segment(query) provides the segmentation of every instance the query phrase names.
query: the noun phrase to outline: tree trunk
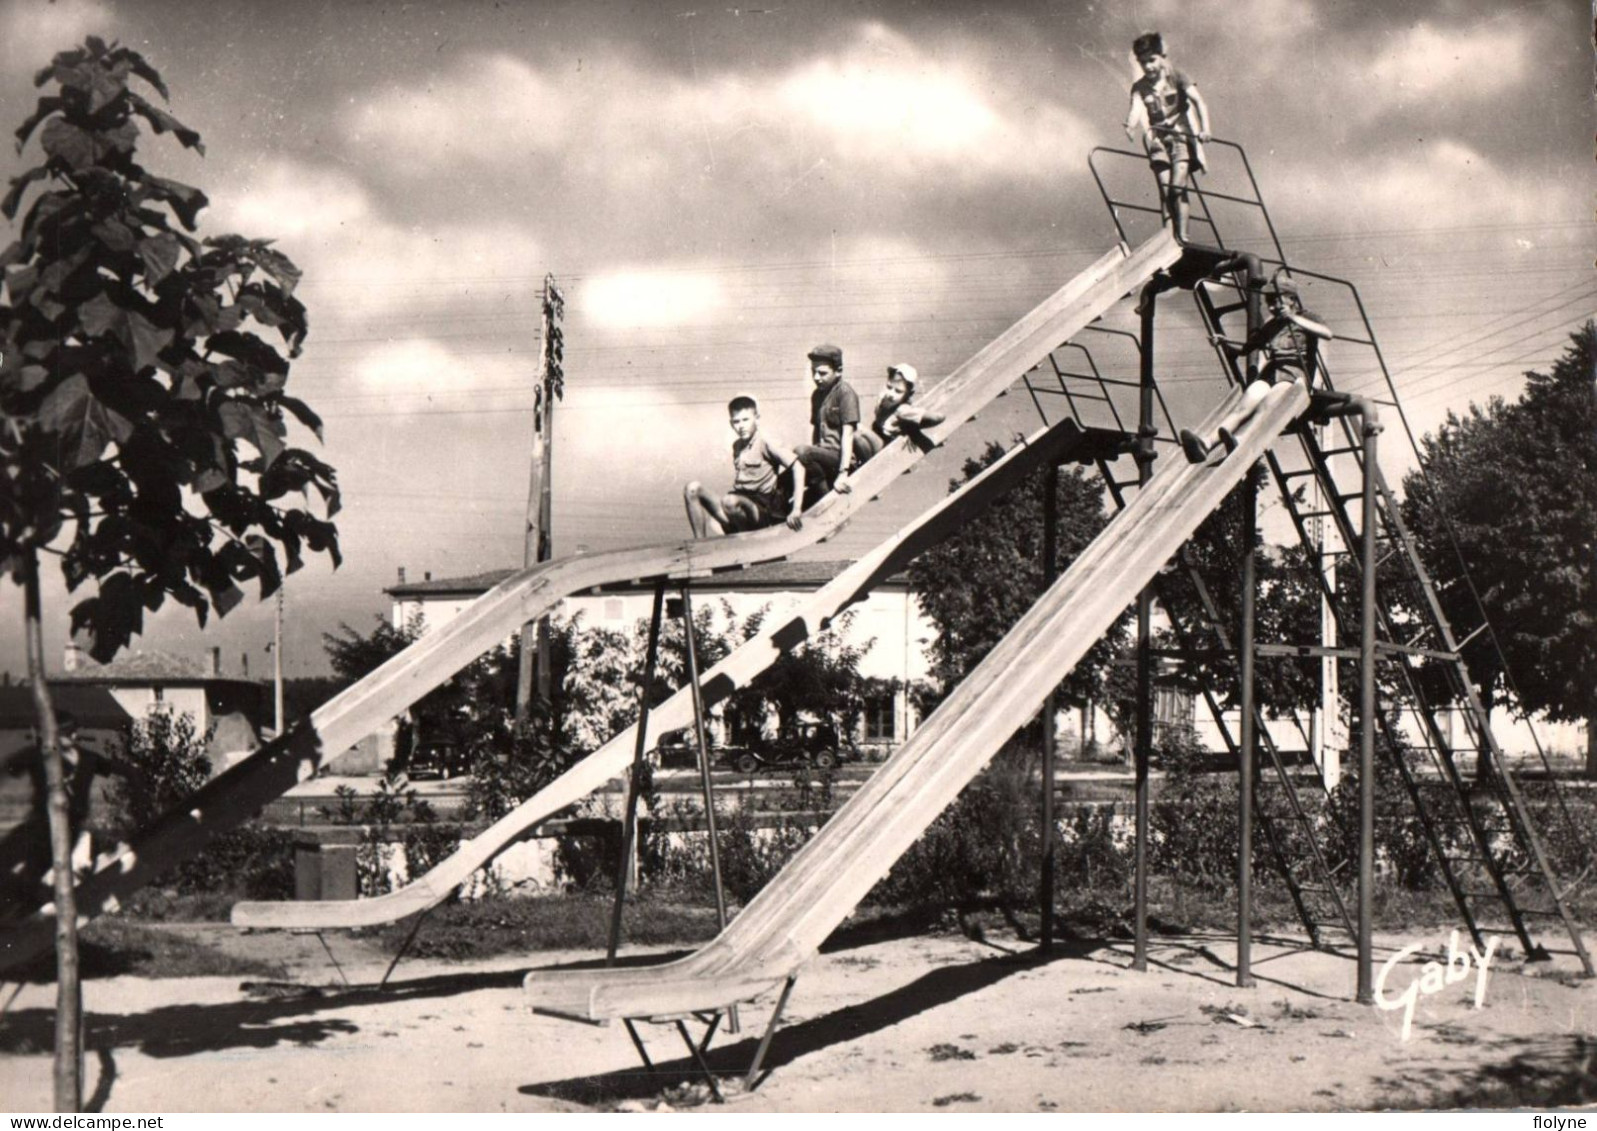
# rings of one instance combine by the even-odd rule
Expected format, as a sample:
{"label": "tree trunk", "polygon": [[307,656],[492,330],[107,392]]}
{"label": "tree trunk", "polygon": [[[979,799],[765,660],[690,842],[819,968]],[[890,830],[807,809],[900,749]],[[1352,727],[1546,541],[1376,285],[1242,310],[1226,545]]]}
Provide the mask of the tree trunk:
{"label": "tree trunk", "polygon": [[55,1038],[54,1093],[56,1111],[75,1113],[81,1110],[82,1087],[81,994],[73,870],[71,860],[73,842],[66,778],[61,756],[57,727],[46,679],[39,580],[36,556],[30,552],[25,563],[25,613],[28,668],[38,722],[39,745],[47,784],[47,812],[52,852],[58,980]]}
{"label": "tree trunk", "polygon": [[1591,716],[1586,721],[1587,742],[1586,757],[1586,776],[1597,780],[1597,716]]}

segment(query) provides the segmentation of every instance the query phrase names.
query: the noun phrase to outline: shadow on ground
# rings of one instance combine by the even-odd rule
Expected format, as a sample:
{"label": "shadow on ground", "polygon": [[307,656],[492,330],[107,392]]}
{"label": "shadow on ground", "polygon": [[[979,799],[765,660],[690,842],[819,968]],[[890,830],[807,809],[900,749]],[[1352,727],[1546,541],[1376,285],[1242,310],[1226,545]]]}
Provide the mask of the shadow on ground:
{"label": "shadow on ground", "polygon": [[[1458,1066],[1418,1066],[1376,1081],[1387,1105],[1404,1108],[1509,1108],[1580,1107],[1597,1102],[1597,1040],[1581,1033],[1559,1037],[1503,1038],[1483,1043],[1502,1058],[1493,1063],[1462,1069]],[[1432,1027],[1444,1042],[1458,1039],[1447,1027]]]}
{"label": "shadow on ground", "polygon": [[[783,1028],[776,1032],[763,1065],[767,1072],[824,1049],[881,1030],[995,984],[1007,978],[1060,960],[1081,958],[1102,943],[1082,941],[1059,944],[1047,955],[1035,950],[934,969],[910,983],[861,1005],[848,1007]],[[655,1060],[656,1071],[652,1074],[640,1067],[525,1086],[518,1090],[523,1094],[589,1104],[655,1097],[666,1087],[697,1075],[692,1059],[685,1055],[673,1060]],[[767,1013],[744,1010],[745,1035],[736,1042],[709,1051],[706,1060],[717,1075],[739,1076],[747,1071],[763,1032]],[[677,1035],[662,1027],[657,1045],[667,1040],[679,1047]],[[656,1032],[642,1026],[640,1033]]]}

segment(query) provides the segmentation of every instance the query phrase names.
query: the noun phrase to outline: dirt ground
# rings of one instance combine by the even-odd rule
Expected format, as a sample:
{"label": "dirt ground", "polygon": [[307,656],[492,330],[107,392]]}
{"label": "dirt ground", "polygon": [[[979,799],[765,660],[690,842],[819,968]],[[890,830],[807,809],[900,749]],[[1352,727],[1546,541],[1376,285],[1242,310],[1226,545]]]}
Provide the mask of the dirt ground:
{"label": "dirt ground", "polygon": [[[1234,986],[1235,939],[1202,934],[1154,939],[1147,972],[1133,971],[1129,942],[1065,942],[1046,959],[1014,940],[913,936],[827,950],[801,976],[768,1056],[769,1076],[750,1094],[734,1079],[751,1055],[772,1001],[743,1009],[739,1035],[717,1034],[710,1060],[726,1072],[727,1111],[918,1111],[1319,1110],[1597,1103],[1597,982],[1579,980],[1573,954],[1525,965],[1515,952],[1494,955],[1480,1010],[1474,1009],[1475,971],[1449,985],[1438,970],[1428,978],[1440,991],[1419,997],[1409,1038],[1402,1038],[1403,1012],[1356,1005],[1353,960],[1269,936],[1254,942],[1255,987]],[[404,963],[385,990],[375,989],[387,959],[359,938],[329,939],[349,987],[314,936],[238,935],[225,926],[180,928],[231,952],[283,963],[285,980],[110,978],[86,987],[89,1110],[110,1112],[243,1111],[530,1111],[682,1108],[707,1101],[674,1028],[640,1027],[661,1072],[645,1074],[622,1026],[594,1027],[529,1014],[518,986],[527,961]],[[0,1030],[0,1094],[13,1112],[49,1109],[53,986],[6,987]],[[1445,961],[1446,933],[1378,938],[1377,968],[1403,947],[1418,943]],[[1384,990],[1395,996],[1422,976],[1423,955],[1414,955],[1387,975]],[[537,965],[584,959],[589,955],[547,954]]]}

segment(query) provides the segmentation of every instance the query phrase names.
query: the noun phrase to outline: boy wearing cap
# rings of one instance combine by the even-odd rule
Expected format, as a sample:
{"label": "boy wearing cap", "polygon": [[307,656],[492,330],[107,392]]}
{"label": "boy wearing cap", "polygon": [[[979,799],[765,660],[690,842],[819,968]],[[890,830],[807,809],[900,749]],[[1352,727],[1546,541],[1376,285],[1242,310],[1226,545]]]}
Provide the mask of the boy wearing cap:
{"label": "boy wearing cap", "polygon": [[1125,129],[1128,140],[1141,140],[1157,178],[1168,218],[1172,221],[1177,239],[1183,242],[1187,239],[1187,184],[1191,173],[1205,169],[1202,143],[1209,140],[1211,131],[1208,109],[1194,82],[1170,64],[1160,32],[1149,32],[1138,36],[1133,45],[1133,53],[1144,74],[1133,84]]}
{"label": "boy wearing cap", "polygon": [[842,350],[834,344],[816,346],[808,355],[811,377],[815,387],[811,396],[812,443],[795,448],[797,462],[806,469],[813,488],[819,494],[830,488],[844,494],[851,491],[845,459],[854,456],[854,439],[860,420],[858,395],[843,378]]}
{"label": "boy wearing cap", "polygon": [[887,368],[887,387],[879,394],[870,430],[859,432],[854,439],[853,448],[856,466],[864,463],[897,436],[942,422],[944,417],[909,403],[914,395],[918,378],[916,368],[900,362]]}
{"label": "boy wearing cap", "polygon": [[737,437],[732,446],[735,480],[729,493],[718,497],[696,480],[684,487],[684,501],[695,540],[709,536],[711,519],[727,534],[772,526],[784,521],[779,475],[792,467],[794,484],[791,505],[784,518],[788,527],[800,530],[805,478],[803,465],[798,463],[794,454],[759,434],[759,408],[753,396],[739,395],[728,403],[729,423]]}
{"label": "boy wearing cap", "polygon": [[1256,410],[1272,386],[1280,379],[1292,383],[1302,380],[1310,388],[1323,358],[1322,343],[1335,337],[1333,331],[1315,315],[1303,309],[1297,285],[1279,270],[1270,282],[1267,294],[1272,316],[1240,345],[1217,337],[1216,342],[1231,357],[1248,356],[1247,385],[1241,405],[1216,428],[1216,440],[1206,440],[1190,430],[1182,430],[1179,437],[1189,462],[1202,463],[1215,443],[1223,443],[1228,452],[1238,446],[1233,434]]}

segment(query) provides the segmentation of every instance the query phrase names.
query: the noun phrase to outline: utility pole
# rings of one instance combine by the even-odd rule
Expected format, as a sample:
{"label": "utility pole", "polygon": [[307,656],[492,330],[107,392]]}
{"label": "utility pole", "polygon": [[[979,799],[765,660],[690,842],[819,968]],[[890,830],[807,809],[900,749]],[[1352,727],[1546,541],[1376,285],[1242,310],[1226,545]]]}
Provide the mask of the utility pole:
{"label": "utility pole", "polygon": [[[538,382],[535,391],[531,466],[525,526],[523,568],[529,568],[552,557],[551,515],[552,511],[552,450],[554,401],[563,398],[563,333],[560,326],[564,301],[552,275],[545,276],[541,308],[541,339]],[[547,617],[522,626],[516,702],[518,720],[525,718],[533,696],[545,701],[551,697],[551,678]]]}
{"label": "utility pole", "polygon": [[286,584],[280,583],[276,595],[274,626],[273,656],[274,660],[274,687],[275,733],[279,737],[283,734],[285,721],[284,714],[283,646],[282,639]]}

